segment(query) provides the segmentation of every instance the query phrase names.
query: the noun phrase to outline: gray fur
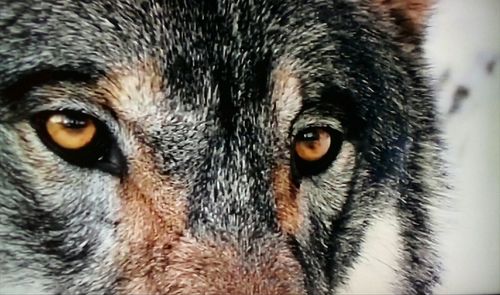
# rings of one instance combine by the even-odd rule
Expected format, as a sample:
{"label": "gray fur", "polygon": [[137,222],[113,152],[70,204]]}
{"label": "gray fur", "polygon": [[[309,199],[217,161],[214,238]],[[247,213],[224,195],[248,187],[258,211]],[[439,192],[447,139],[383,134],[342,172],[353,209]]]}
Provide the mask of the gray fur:
{"label": "gray fur", "polygon": [[[369,1],[324,0],[284,1],[218,1],[216,5],[203,1],[71,1],[67,0],[23,1],[0,0],[0,195],[0,286],[23,285],[32,292],[63,293],[114,293],[122,276],[113,254],[118,239],[116,229],[122,204],[119,196],[120,178],[98,170],[78,167],[67,163],[45,147],[27,121],[39,111],[63,109],[81,110],[105,122],[129,164],[142,161],[134,156],[145,146],[153,152],[155,170],[186,188],[188,195],[188,233],[198,239],[214,235],[218,238],[225,236],[251,248],[253,260],[266,255],[266,247],[289,242],[303,270],[303,277],[308,294],[334,294],[356,264],[367,228],[388,209],[397,213],[399,233],[401,237],[398,292],[409,294],[429,294],[439,279],[439,261],[433,247],[433,227],[430,209],[439,196],[436,179],[441,177],[439,150],[441,145],[433,99],[424,70],[419,36],[412,36],[411,40],[398,38],[395,23],[376,14]],[[293,136],[306,126],[328,126],[345,134],[345,141],[336,160],[321,174],[300,179],[300,207],[305,218],[298,233],[290,238],[278,231],[271,175],[275,166],[291,164],[290,146]],[[86,69],[91,80],[96,80],[116,69],[136,70],[134,65],[153,61],[161,74],[161,88],[150,104],[143,104],[138,96],[148,96],[147,92],[128,93],[132,101],[126,105],[127,122],[115,119],[106,108],[88,98],[96,94],[90,84],[68,81],[50,83],[63,89],[56,97],[45,85],[37,85],[19,97],[11,97],[11,87],[26,74],[47,69]],[[278,111],[272,97],[272,71],[284,66],[301,82],[299,104],[283,104]],[[221,105],[229,105],[230,112],[218,112]],[[219,68],[231,72],[223,75],[217,72]]]}

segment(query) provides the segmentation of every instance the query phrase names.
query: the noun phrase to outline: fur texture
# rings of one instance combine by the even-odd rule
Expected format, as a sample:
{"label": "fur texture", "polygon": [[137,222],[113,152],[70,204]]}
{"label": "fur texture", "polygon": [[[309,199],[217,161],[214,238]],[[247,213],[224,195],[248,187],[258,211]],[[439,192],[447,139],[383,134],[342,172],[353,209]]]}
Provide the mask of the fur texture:
{"label": "fur texture", "polygon": [[[439,196],[440,142],[433,99],[423,69],[421,41],[429,1],[333,0],[149,1],[119,0],[79,1],[59,0],[31,1],[0,1],[0,206],[0,286],[5,287],[19,285],[37,293],[176,294],[334,294],[349,278],[350,271],[356,268],[367,232],[375,221],[392,212],[398,236],[395,293],[428,294],[439,280],[439,263],[434,249],[431,207]],[[71,110],[86,113],[104,123],[122,160],[118,173],[90,167],[79,167],[66,162],[40,140],[30,121],[38,112],[55,110]],[[334,160],[315,175],[305,175],[296,167],[292,144],[299,132],[312,126],[333,129],[340,137],[339,153]]]}

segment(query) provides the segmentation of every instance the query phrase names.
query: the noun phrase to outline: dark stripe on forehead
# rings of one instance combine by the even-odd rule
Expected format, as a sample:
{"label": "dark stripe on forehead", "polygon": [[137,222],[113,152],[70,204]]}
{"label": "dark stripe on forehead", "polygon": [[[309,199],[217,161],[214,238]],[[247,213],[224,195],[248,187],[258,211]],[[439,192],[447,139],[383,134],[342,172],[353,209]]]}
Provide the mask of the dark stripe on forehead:
{"label": "dark stripe on forehead", "polygon": [[233,87],[227,85],[221,87],[215,121],[215,129],[209,138],[209,149],[205,151],[205,158],[202,171],[196,176],[194,192],[190,196],[197,205],[200,212],[196,212],[197,206],[189,207],[195,209],[191,212],[193,224],[200,223],[195,218],[208,219],[216,219],[220,221],[219,228],[228,225],[237,228],[245,227],[257,230],[262,230],[276,227],[271,186],[272,143],[271,120],[271,104],[266,92],[267,74],[262,63],[255,65],[256,70],[249,73],[244,73],[248,79],[242,87],[237,89],[239,82],[235,81],[234,74],[230,76],[220,75],[222,85],[224,77],[228,80],[225,84],[233,84]]}
{"label": "dark stripe on forehead", "polygon": [[250,9],[243,7],[249,3],[233,3],[225,5],[210,5],[206,2],[201,2],[186,10],[180,9],[176,12],[189,21],[169,24],[177,29],[181,38],[172,41],[171,47],[177,49],[166,56],[165,67],[165,75],[175,98],[181,105],[192,106],[191,111],[206,114],[207,126],[214,126],[204,131],[209,146],[201,152],[203,159],[199,171],[195,171],[189,201],[189,223],[195,227],[213,227],[230,231],[241,228],[267,230],[276,226],[271,185],[272,178],[271,169],[272,160],[271,103],[269,85],[269,79],[272,65],[270,55],[264,47],[264,35],[265,25],[258,23],[255,7]]}
{"label": "dark stripe on forehead", "polygon": [[233,134],[236,125],[240,119],[246,119],[255,122],[259,122],[258,117],[266,115],[262,110],[270,107],[268,86],[271,67],[269,59],[262,59],[258,57],[253,53],[249,53],[250,57],[242,64],[236,64],[232,65],[226,62],[222,61],[215,66],[215,70],[213,74],[214,83],[219,91],[217,93],[219,102],[217,107],[216,118],[220,123],[219,127],[223,129],[227,135]]}
{"label": "dark stripe on forehead", "polygon": [[217,110],[214,124],[215,128],[208,136],[209,148],[204,151],[204,161],[199,172],[196,176],[193,191],[190,195],[193,203],[190,220],[193,225],[217,221],[219,225],[211,225],[221,229],[227,226],[239,228],[262,230],[276,227],[271,187],[272,137],[271,104],[267,89],[269,73],[268,72],[268,63],[258,60],[246,68],[232,68],[227,64],[219,64],[215,66],[220,72],[214,77],[221,86],[217,94]]}
{"label": "dark stripe on forehead", "polygon": [[[271,186],[272,176],[271,168],[272,158],[272,149],[269,126],[254,126],[250,117],[245,118],[235,118],[232,132],[228,133],[227,127],[222,130],[216,130],[211,136],[208,149],[204,151],[204,160],[199,171],[196,171],[192,191],[189,195],[190,223],[193,227],[203,227],[214,228],[230,232],[234,230],[239,230],[264,232],[276,229],[276,217],[274,212],[273,197]],[[248,115],[253,114],[255,123],[259,115],[255,114],[255,109],[247,109]],[[236,112],[241,114],[241,109]]]}
{"label": "dark stripe on forehead", "polygon": [[[263,71],[269,72],[269,55],[264,47],[267,23],[262,16],[267,9],[258,3],[253,5],[245,2],[231,3],[202,1],[190,3],[188,7],[179,8],[176,4],[171,7],[167,4],[166,13],[172,17],[166,19],[166,25],[170,31],[176,31],[175,37],[167,40],[164,62],[165,77],[170,83],[169,87],[182,99],[184,104],[191,104],[196,107],[200,105],[200,97],[204,106],[209,106],[216,101],[211,100],[203,101],[216,92],[215,88],[219,94],[212,98],[223,100],[222,104],[228,105],[226,97],[233,101],[241,97],[235,97],[243,84],[249,83],[248,78],[254,76],[258,77],[257,82],[266,81],[266,75],[262,77]],[[255,85],[246,89],[255,89]],[[258,89],[265,89],[265,85]],[[184,21],[175,21],[180,18]]]}

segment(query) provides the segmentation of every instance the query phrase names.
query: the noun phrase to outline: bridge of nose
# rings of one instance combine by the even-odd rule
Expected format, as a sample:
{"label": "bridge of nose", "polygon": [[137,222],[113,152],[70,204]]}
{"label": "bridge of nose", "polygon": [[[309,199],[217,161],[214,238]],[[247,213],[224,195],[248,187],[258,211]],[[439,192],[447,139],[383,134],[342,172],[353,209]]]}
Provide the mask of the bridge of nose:
{"label": "bridge of nose", "polygon": [[210,155],[205,164],[207,170],[203,169],[196,175],[192,192],[189,197],[189,224],[192,231],[208,231],[215,230],[237,234],[257,232],[277,232],[276,211],[272,187],[272,162],[265,154],[265,147],[256,152],[256,147],[249,147],[244,150],[234,148],[227,152],[209,151]]}
{"label": "bridge of nose", "polygon": [[[172,252],[171,261],[175,261],[173,269],[188,271],[194,269],[200,269],[209,281],[220,287],[225,286],[236,289],[219,289],[224,291],[217,294],[247,294],[237,292],[237,286],[247,286],[247,290],[256,290],[260,288],[262,292],[248,294],[301,294],[297,286],[302,284],[300,267],[290,250],[286,240],[286,233],[281,232],[278,220],[274,184],[275,161],[273,157],[272,128],[254,124],[256,118],[246,118],[242,114],[230,122],[232,126],[218,129],[223,131],[211,137],[209,147],[205,150],[204,161],[191,177],[192,182],[190,191],[187,195],[188,209],[188,234]],[[291,293],[285,290],[285,284],[290,287],[296,284]],[[292,278],[296,282],[289,286],[285,282]],[[274,286],[268,285],[268,281],[281,282]],[[257,114],[256,110],[252,110],[252,114]]]}
{"label": "bridge of nose", "polygon": [[233,294],[237,295],[264,294],[274,295],[283,294],[305,294],[302,267],[293,254],[287,241],[287,234],[280,231],[276,207],[272,160],[270,156],[272,147],[266,146],[251,145],[233,138],[230,142],[222,140],[213,150],[207,151],[206,162],[199,171],[195,172],[193,185],[188,197],[188,231],[171,250],[168,256],[169,265],[164,275],[167,278],[175,278],[165,287],[167,294]]}

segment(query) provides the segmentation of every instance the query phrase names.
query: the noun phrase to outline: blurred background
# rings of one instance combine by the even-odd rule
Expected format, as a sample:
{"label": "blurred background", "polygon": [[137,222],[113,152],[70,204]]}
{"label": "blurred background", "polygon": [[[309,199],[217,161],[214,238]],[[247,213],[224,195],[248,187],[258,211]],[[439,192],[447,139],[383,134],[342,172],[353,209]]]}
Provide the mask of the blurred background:
{"label": "blurred background", "polygon": [[450,164],[450,173],[453,189],[449,194],[448,212],[441,230],[442,256],[444,260],[444,269],[443,285],[437,290],[437,294],[500,294],[500,0],[438,0],[435,14],[430,23],[426,48],[432,73],[435,77],[439,108],[442,114],[445,136],[448,144],[447,159]]}

